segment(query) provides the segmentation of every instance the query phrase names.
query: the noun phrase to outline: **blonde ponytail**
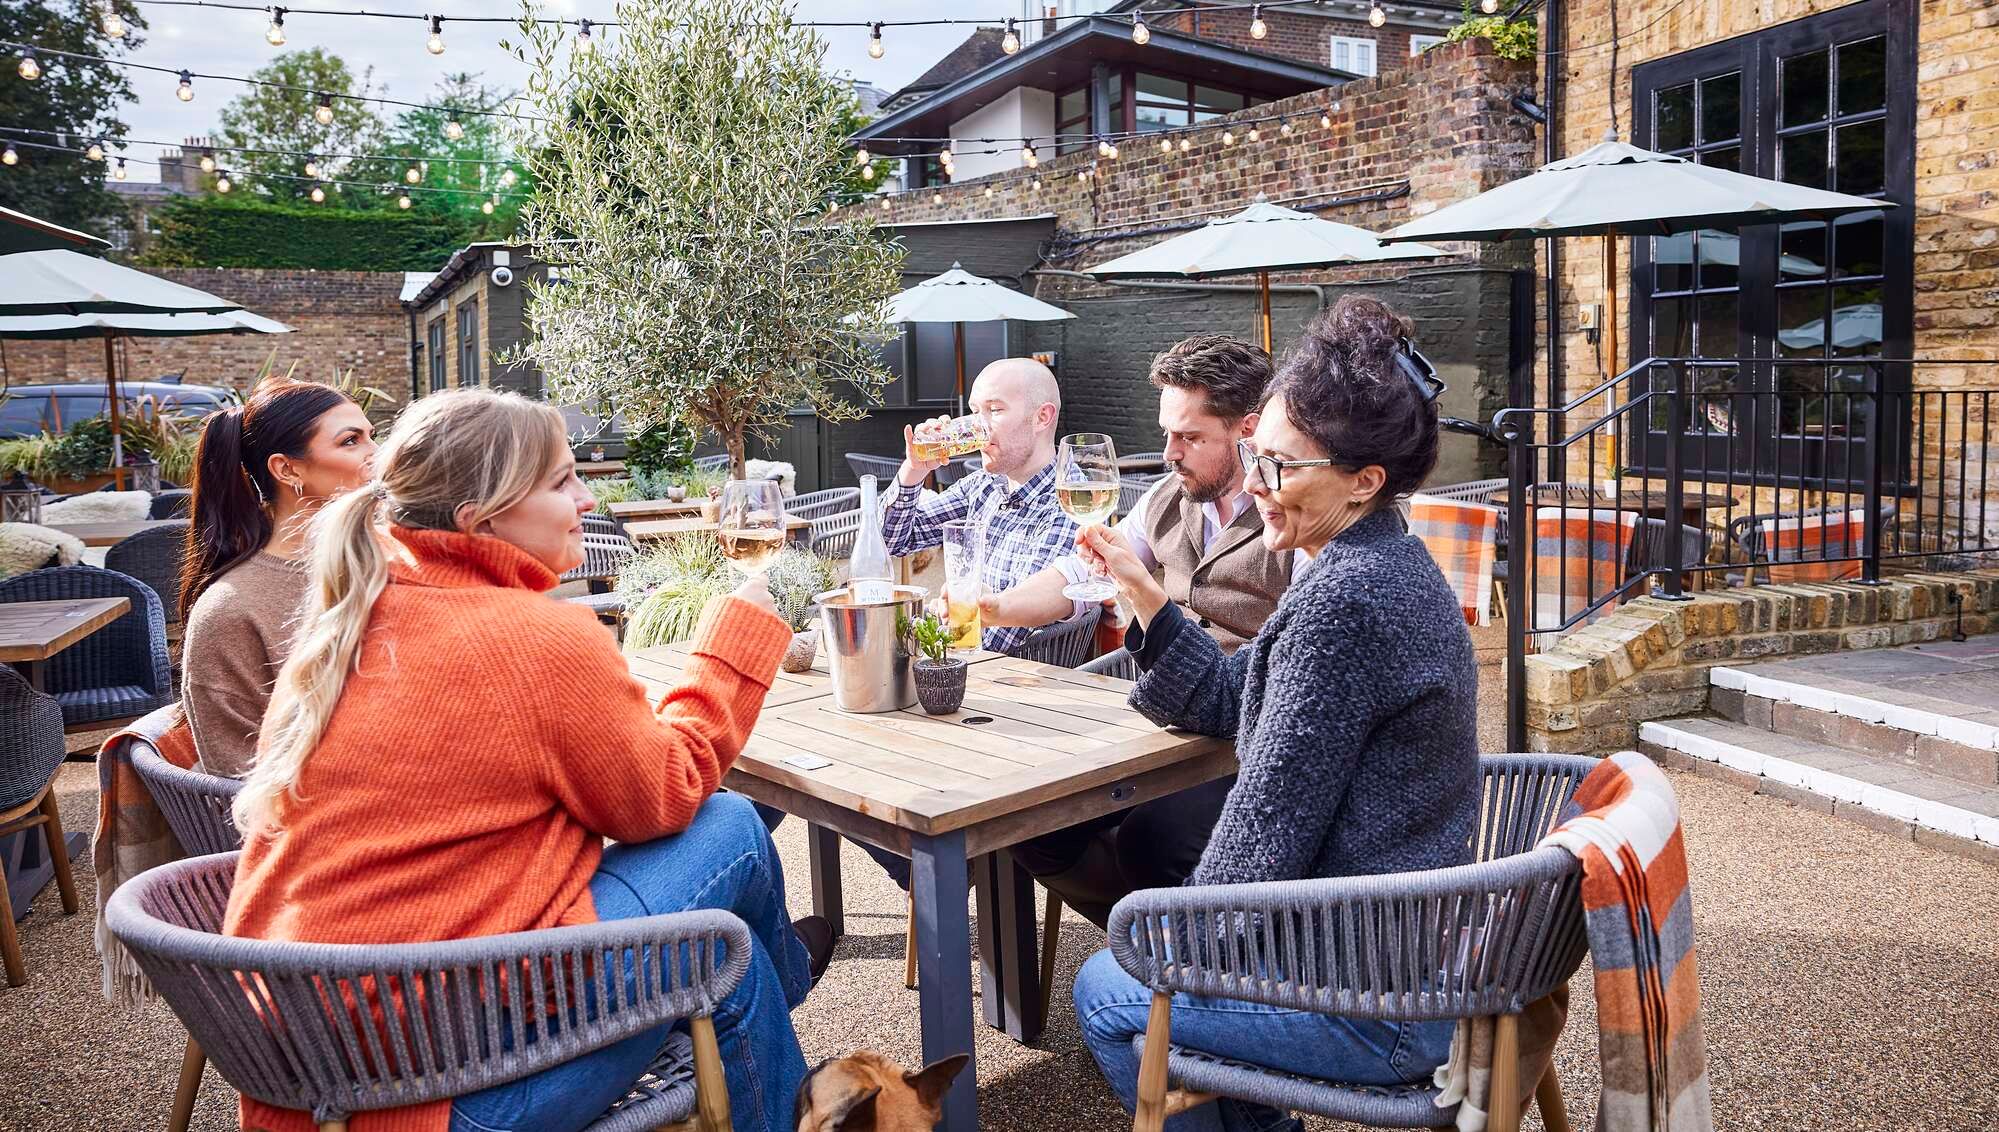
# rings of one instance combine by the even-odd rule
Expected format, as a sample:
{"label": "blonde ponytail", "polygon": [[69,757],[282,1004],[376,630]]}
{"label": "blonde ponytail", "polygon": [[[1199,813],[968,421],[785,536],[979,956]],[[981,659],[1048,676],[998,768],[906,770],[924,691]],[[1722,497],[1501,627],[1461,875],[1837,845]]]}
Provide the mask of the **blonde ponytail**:
{"label": "blonde ponytail", "polygon": [[376,459],[377,481],[327,504],[314,520],[306,600],[291,652],[279,672],[262,728],[262,748],[235,801],[232,816],[245,835],[276,825],[280,798],[299,799],[297,785],[306,760],[321,739],[359,657],[372,609],[388,581],[388,558],[378,527],[381,520],[416,529],[457,530],[461,506],[472,505],[464,525],[473,527],[525,499],[568,449],[564,423],[558,409],[508,393],[461,390],[427,396],[402,415]]}

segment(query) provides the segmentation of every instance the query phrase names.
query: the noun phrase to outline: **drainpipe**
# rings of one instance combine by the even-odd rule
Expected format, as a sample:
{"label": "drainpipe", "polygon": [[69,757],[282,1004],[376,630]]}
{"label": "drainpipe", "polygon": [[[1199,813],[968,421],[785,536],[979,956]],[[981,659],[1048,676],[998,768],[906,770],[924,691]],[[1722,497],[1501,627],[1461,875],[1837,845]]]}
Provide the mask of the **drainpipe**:
{"label": "drainpipe", "polygon": [[[1562,116],[1561,73],[1565,56],[1559,54],[1565,34],[1565,0],[1546,0],[1541,62],[1544,83],[1543,100],[1547,120],[1544,124],[1544,164],[1559,160]],[[1555,237],[1544,240],[1546,272],[1544,283],[1544,301],[1546,322],[1547,394],[1549,407],[1560,406],[1566,399],[1562,383],[1560,301],[1561,241]],[[1565,452],[1558,446],[1565,436],[1565,423],[1557,414],[1547,416],[1549,432],[1549,481],[1560,482],[1566,478]],[[1610,76],[1614,98],[1616,75]]]}

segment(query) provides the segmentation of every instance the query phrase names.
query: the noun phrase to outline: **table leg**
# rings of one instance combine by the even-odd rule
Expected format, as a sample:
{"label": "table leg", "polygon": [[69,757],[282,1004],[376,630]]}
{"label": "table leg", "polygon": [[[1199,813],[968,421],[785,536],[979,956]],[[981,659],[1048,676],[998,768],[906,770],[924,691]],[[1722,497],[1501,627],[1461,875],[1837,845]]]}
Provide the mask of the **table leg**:
{"label": "table leg", "polygon": [[33,690],[45,692],[44,677],[44,664],[40,662],[31,660],[9,662],[29,685]]}
{"label": "table leg", "polygon": [[844,912],[840,855],[840,835],[833,830],[814,824],[808,824],[808,854],[814,914],[823,917],[830,923],[835,939],[844,936]]}
{"label": "table leg", "polygon": [[981,856],[973,867],[976,886],[982,982],[982,1002],[985,1024],[1004,1031],[1016,1041],[1031,1042],[1040,1035],[1044,1026],[1033,878],[1005,849]]}
{"label": "table leg", "polygon": [[944,1132],[977,1132],[976,1080],[970,983],[971,947],[967,918],[968,870],[963,831],[934,836],[912,834],[912,889],[916,927],[922,1058],[925,1065],[962,1052],[974,1059],[956,1079],[943,1101],[942,1121],[936,1126]]}

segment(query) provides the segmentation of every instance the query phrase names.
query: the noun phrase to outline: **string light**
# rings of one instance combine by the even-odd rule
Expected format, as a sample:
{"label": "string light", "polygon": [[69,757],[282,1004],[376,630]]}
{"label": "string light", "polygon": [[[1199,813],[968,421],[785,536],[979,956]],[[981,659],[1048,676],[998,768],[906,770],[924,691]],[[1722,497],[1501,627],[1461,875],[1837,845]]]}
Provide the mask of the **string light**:
{"label": "string light", "polygon": [[1039,159],[1033,144],[1026,144],[1022,151],[1022,163],[1029,168],[1037,168],[1039,164]]}
{"label": "string light", "polygon": [[865,181],[872,181],[875,176],[875,166],[871,163],[862,167],[861,174]]}
{"label": "string light", "polygon": [[323,203],[326,198],[325,190],[316,184],[310,191],[310,199],[315,203]]}
{"label": "string light", "polygon": [[490,199],[481,203],[481,212],[486,215],[491,215],[494,211],[495,206]]}
{"label": "string light", "polygon": [[1258,4],[1249,9],[1249,38],[1254,39],[1261,39],[1265,36],[1270,34],[1270,25],[1263,22],[1263,5]]}
{"label": "string light", "polygon": [[871,163],[871,158],[869,153],[865,146],[857,147],[855,155],[855,161],[856,165],[865,166]]}
{"label": "string light", "polygon": [[0,163],[9,166],[17,165],[19,161],[19,155],[12,144],[6,144],[4,150],[0,150]]}
{"label": "string light", "polygon": [[443,132],[447,140],[456,141],[462,139],[465,133],[464,127],[455,115],[446,121]]}
{"label": "string light", "polygon": [[286,42],[286,35],[283,28],[284,16],[287,10],[282,7],[274,6],[269,9],[270,15],[270,23],[265,37],[270,46],[277,47],[283,46]]}
{"label": "string light", "polygon": [[303,166],[303,172],[306,177],[311,178],[318,178],[320,167],[315,159],[308,157]]}
{"label": "string light", "polygon": [[442,27],[443,17],[434,15],[429,17],[430,29],[425,45],[427,52],[435,56],[443,54],[445,50],[445,45],[442,35]]}
{"label": "string light", "polygon": [[995,194],[995,186],[988,184],[984,190],[984,197],[991,199]]}
{"label": "string light", "polygon": [[1179,148],[1182,153],[1188,152],[1191,148],[1191,139],[1183,136],[1179,143]]}
{"label": "string light", "polygon": [[593,54],[595,46],[592,30],[592,20],[582,18],[573,48],[580,54],[587,55]]}
{"label": "string light", "polygon": [[1329,107],[1322,112],[1319,120],[1322,128],[1326,129],[1330,129],[1332,125],[1331,109]]}
{"label": "string light", "polygon": [[211,173],[215,172],[217,168],[217,164],[212,154],[205,153],[200,156],[198,164],[202,172],[207,173]]}
{"label": "string light", "polygon": [[1151,33],[1144,21],[1143,13],[1134,12],[1131,37],[1134,43],[1141,46],[1146,45],[1150,41]]}
{"label": "string light", "polygon": [[1235,143],[1235,136],[1232,131],[1225,129],[1221,135],[1221,141],[1224,146],[1233,146]]}
{"label": "string light", "polygon": [[1247,137],[1249,141],[1254,142],[1261,140],[1260,128],[1256,125],[1252,125],[1248,132]]}
{"label": "string light", "polygon": [[406,210],[412,207],[412,201],[408,193],[403,193],[398,198],[398,208]]}
{"label": "string light", "polygon": [[512,168],[507,168],[502,173],[500,177],[500,184],[504,187],[510,188],[517,182],[517,176],[515,172]]}
{"label": "string light", "polygon": [[932,204],[943,204],[943,198],[941,192],[933,191]]}
{"label": "string light", "polygon": [[96,161],[104,161],[105,155],[101,140],[92,140],[85,149],[85,156],[87,160]]}
{"label": "string light", "polygon": [[191,102],[194,98],[192,84],[193,78],[191,72],[184,69],[179,72],[176,96],[181,102]]}
{"label": "string light", "polygon": [[111,39],[123,39],[129,30],[127,25],[118,12],[107,3],[103,12],[100,26],[104,34]]}
{"label": "string light", "polygon": [[1100,158],[1109,158],[1111,154],[1111,148],[1107,140],[1099,137],[1096,148]]}
{"label": "string light", "polygon": [[225,171],[216,180],[216,192],[225,194],[231,191],[233,183]]}
{"label": "string light", "polygon": [[116,161],[114,173],[115,179],[119,181],[126,181],[128,174],[125,158],[119,157]]}
{"label": "string light", "polygon": [[24,54],[17,67],[17,71],[21,78],[28,81],[34,81],[39,79],[43,73],[40,65],[32,54]]}
{"label": "string light", "polygon": [[1293,134],[1293,128],[1288,117],[1281,120],[1280,125],[1280,132],[1282,136],[1288,137]]}
{"label": "string light", "polygon": [[1160,142],[1160,150],[1162,154],[1169,155],[1173,152],[1174,146],[1171,138],[1162,138]]}
{"label": "string light", "polygon": [[868,53],[872,59],[878,60],[884,57],[885,49],[882,37],[883,22],[877,21],[871,25]]}
{"label": "string light", "polygon": [[322,125],[330,125],[334,117],[334,110],[331,95],[326,93],[321,93],[318,97],[318,101],[313,113],[316,121]]}
{"label": "string light", "polygon": [[1371,27],[1380,28],[1385,24],[1387,18],[1386,13],[1378,2],[1371,3],[1367,19]]}
{"label": "string light", "polygon": [[419,184],[423,175],[417,166],[413,165],[406,169],[404,176],[404,180],[410,184]]}
{"label": "string light", "polygon": [[1002,51],[1007,55],[1017,54],[1021,48],[1021,43],[1017,33],[1017,22],[1015,18],[1010,17],[1006,20],[1005,31],[1001,44]]}
{"label": "string light", "polygon": [[1030,183],[1032,190],[1038,192],[1042,186],[1042,182],[1041,177],[1037,176],[1032,179]]}
{"label": "string light", "polygon": [[1489,15],[1496,14],[1499,6],[1499,0],[1480,0],[1480,8],[1483,13]]}

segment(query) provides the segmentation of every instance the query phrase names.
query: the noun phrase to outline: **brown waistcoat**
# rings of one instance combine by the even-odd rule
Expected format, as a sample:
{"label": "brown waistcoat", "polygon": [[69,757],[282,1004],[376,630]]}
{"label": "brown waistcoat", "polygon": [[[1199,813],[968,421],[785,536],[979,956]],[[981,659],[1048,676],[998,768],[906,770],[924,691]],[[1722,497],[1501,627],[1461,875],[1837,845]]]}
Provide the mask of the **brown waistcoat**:
{"label": "brown waistcoat", "polygon": [[1153,497],[1141,528],[1162,568],[1164,587],[1170,600],[1179,605],[1229,652],[1252,637],[1270,616],[1291,580],[1293,554],[1289,551],[1273,554],[1262,545],[1262,519],[1253,505],[1244,507],[1207,549],[1203,549],[1204,505],[1191,501],[1176,480],[1168,482]]}

